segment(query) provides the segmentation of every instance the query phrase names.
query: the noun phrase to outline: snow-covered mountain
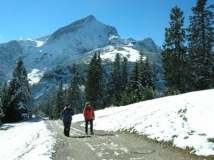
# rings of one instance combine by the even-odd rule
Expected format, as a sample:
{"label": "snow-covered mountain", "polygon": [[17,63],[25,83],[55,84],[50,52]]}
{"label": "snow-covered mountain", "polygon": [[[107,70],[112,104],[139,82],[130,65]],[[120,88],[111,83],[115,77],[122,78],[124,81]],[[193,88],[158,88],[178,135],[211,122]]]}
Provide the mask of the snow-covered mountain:
{"label": "snow-covered mountain", "polygon": [[146,56],[148,56],[152,65],[154,64],[158,69],[158,76],[160,80],[160,87],[163,87],[162,76],[162,66],[161,61],[160,48],[155,44],[153,40],[149,38],[139,41],[132,38],[124,39],[119,36],[116,28],[99,22],[92,14],[57,30],[53,33],[36,39],[22,39],[0,44],[0,81],[4,82],[10,79],[14,68],[19,57],[22,58],[28,73],[29,81],[32,86],[32,91],[35,98],[41,97],[42,94],[53,86],[58,85],[59,80],[68,81],[70,77],[69,68],[73,63],[80,64],[78,65],[88,64],[95,51],[99,51],[103,62],[113,61],[116,53],[120,53],[122,56],[126,56],[130,62],[135,62],[139,56],[139,50],[143,50]]}

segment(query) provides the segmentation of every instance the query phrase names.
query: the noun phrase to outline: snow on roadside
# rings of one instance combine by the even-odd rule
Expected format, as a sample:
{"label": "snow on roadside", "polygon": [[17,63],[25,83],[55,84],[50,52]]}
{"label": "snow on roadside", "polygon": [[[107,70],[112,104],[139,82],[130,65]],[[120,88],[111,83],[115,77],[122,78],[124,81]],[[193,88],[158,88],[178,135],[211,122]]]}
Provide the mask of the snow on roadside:
{"label": "snow on roadside", "polygon": [[54,133],[52,133],[47,129],[45,124],[44,121],[30,121],[26,122],[18,123],[4,124],[0,129],[0,159],[3,160],[26,160],[33,159],[46,160],[50,160],[53,149],[55,142],[54,138]]}

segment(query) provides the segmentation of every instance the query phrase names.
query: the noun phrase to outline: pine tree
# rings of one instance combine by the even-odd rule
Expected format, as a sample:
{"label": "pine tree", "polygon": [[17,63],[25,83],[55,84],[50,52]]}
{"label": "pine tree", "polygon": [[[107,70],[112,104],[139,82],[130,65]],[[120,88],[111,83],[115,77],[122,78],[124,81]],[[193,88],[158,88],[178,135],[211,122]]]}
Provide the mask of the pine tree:
{"label": "pine tree", "polygon": [[39,106],[34,107],[34,111],[33,109],[34,114],[38,114],[38,112],[42,113],[41,112],[45,115],[44,116],[52,117],[51,116],[53,109],[54,104],[51,103],[51,98],[43,98],[45,99],[41,100],[39,104],[37,105]]}
{"label": "pine tree", "polygon": [[143,78],[145,86],[146,87],[148,87],[154,90],[155,88],[155,81],[152,68],[151,68],[148,57],[147,57],[145,61],[145,66],[144,70],[145,69],[143,73]]}
{"label": "pine tree", "polygon": [[128,59],[125,57],[124,57],[122,62],[121,71],[121,88],[122,96],[124,92],[127,84],[128,82],[128,75],[129,77],[128,72],[129,72],[128,69]]}
{"label": "pine tree", "polygon": [[51,115],[54,115],[54,108],[56,100],[56,96],[58,87],[54,87],[52,88],[43,94],[43,98],[44,99],[40,100],[39,104],[36,105],[38,106],[34,106],[33,110],[33,114],[38,115],[42,114],[41,113],[45,116],[47,116],[51,117]]}
{"label": "pine tree", "polygon": [[196,6],[192,8],[193,15],[189,17],[190,24],[188,28],[188,33],[189,61],[189,81],[188,81],[191,88],[191,90],[200,90],[209,89],[214,87],[214,50],[213,52],[214,44],[214,26],[213,28],[214,20],[214,13],[210,10],[214,9],[214,5],[210,5],[206,8],[207,0],[197,0]]}
{"label": "pine tree", "polygon": [[170,87],[174,87],[179,89],[180,91],[185,92],[186,90],[185,84],[186,74],[186,64],[187,56],[185,44],[186,37],[185,28],[183,28],[184,21],[183,12],[176,6],[171,10],[170,17],[170,27],[165,29],[165,38],[163,46],[163,50],[161,53],[163,57],[162,62],[163,60],[163,66],[165,71],[164,73],[164,77],[166,81],[166,86],[170,88]]}
{"label": "pine tree", "polygon": [[70,71],[71,74],[75,74],[77,72],[77,68],[75,63],[74,63],[71,68]]}
{"label": "pine tree", "polygon": [[110,76],[109,91],[108,91],[111,96],[111,103],[114,105],[119,105],[120,101],[121,101],[122,93],[121,82],[122,78],[121,71],[121,62],[119,53],[118,52],[115,56],[115,59],[112,65],[112,72]]}
{"label": "pine tree", "polygon": [[81,93],[80,84],[80,79],[79,72],[77,72],[77,67],[76,69],[75,63],[72,67],[71,71],[72,75],[73,75],[71,79],[71,83],[68,89],[68,98],[67,102],[70,103],[73,108],[75,113],[82,113],[84,105],[82,91]]}
{"label": "pine tree", "polygon": [[95,53],[90,62],[89,67],[88,65],[87,76],[85,86],[85,95],[86,101],[92,102],[91,103],[95,109],[98,109],[103,108],[103,103],[105,98],[104,95],[104,90],[103,92],[105,85],[103,84],[104,82],[104,71],[102,68],[102,64],[101,66],[102,60],[101,62],[100,54],[96,53]]}
{"label": "pine tree", "polygon": [[145,56],[142,50],[139,52],[139,60],[137,60],[138,65],[139,69],[139,79],[141,84],[143,88],[143,89],[147,86],[145,76],[145,70],[146,70],[145,66],[146,68],[145,64],[144,60],[145,62]]}
{"label": "pine tree", "polygon": [[[7,98],[8,100],[7,96],[8,95],[7,92],[8,88],[7,87],[7,83],[6,82],[3,84],[1,84],[0,89],[0,93],[1,105],[2,113],[5,113],[6,109],[7,100],[6,102]],[[2,121],[4,122],[4,118]],[[1,118],[3,118],[2,116]]]}
{"label": "pine tree", "polygon": [[58,85],[58,89],[55,102],[53,113],[56,119],[58,119],[62,116],[60,115],[65,105],[64,102],[63,88],[63,84],[61,79],[59,86]]}
{"label": "pine tree", "polygon": [[2,124],[1,119],[2,117],[3,119],[4,115],[2,108],[2,104],[1,97],[0,98],[0,126]]}
{"label": "pine tree", "polygon": [[154,64],[152,68],[152,77],[154,84],[153,83],[154,87],[153,89],[155,90],[159,90],[158,89],[157,81],[159,81],[157,75],[158,71],[156,65]]}
{"label": "pine tree", "polygon": [[154,75],[152,74],[154,74],[151,67],[149,63],[148,57],[147,57],[144,55],[142,49],[139,53],[140,56],[138,61],[137,61],[139,69],[139,79],[141,84],[143,88],[143,90],[147,87],[152,87],[154,90],[155,86],[155,80],[153,79]]}
{"label": "pine tree", "polygon": [[2,105],[1,96],[0,99],[0,126],[1,124],[1,118],[5,117],[4,116],[4,113],[2,109],[3,108]]}
{"label": "pine tree", "polygon": [[153,93],[153,88],[151,87],[146,87],[144,92],[143,97],[142,99],[145,100],[150,100],[155,98],[154,91]]}
{"label": "pine tree", "polygon": [[141,101],[143,93],[143,89],[139,76],[139,67],[137,62],[136,62],[131,74],[129,78],[125,92],[125,93],[122,98],[121,103],[121,105],[125,105],[138,102]]}
{"label": "pine tree", "polygon": [[19,59],[17,63],[17,65],[13,73],[13,77],[9,84],[8,91],[7,102],[5,110],[5,117],[4,119],[8,122],[13,122],[19,120],[20,120],[21,116],[20,117],[21,113],[26,112],[30,112],[31,114],[32,108],[32,97],[27,77],[27,73],[23,63],[22,59]]}
{"label": "pine tree", "polygon": [[139,68],[139,80],[142,87],[143,93],[142,97],[144,101],[145,100],[148,100],[144,98],[149,96],[146,96],[144,95],[146,94],[148,95],[148,90],[152,90],[149,92],[152,92],[156,89],[155,84],[155,75],[153,75],[157,73],[154,73],[150,65],[148,57],[145,56],[142,50],[139,53],[140,56],[138,61],[137,61]]}
{"label": "pine tree", "polygon": [[98,86],[97,95],[96,108],[99,109],[103,109],[104,107],[105,102],[107,98],[106,95],[106,75],[105,71],[102,66],[102,60],[100,56],[100,53],[98,53],[97,58],[97,80]]}
{"label": "pine tree", "polygon": [[86,101],[90,101],[90,102],[93,106],[95,105],[97,96],[96,93],[98,89],[97,88],[97,81],[95,76],[96,74],[96,65],[97,53],[95,53],[90,62],[89,67],[88,65],[87,76],[85,86],[85,93]]}
{"label": "pine tree", "polygon": [[4,117],[3,109],[2,98],[2,93],[3,95],[2,88],[3,90],[2,85],[0,82],[0,126],[2,124],[1,119],[2,118]]}

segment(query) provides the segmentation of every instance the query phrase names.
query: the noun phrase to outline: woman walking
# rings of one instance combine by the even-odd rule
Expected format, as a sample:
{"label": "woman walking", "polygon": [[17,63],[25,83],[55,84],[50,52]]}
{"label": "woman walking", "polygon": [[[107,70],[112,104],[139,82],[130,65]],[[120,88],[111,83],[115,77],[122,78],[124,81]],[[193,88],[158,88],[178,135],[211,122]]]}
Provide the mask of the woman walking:
{"label": "woman walking", "polygon": [[88,123],[90,123],[90,129],[91,135],[94,134],[93,129],[93,121],[95,118],[94,110],[90,103],[91,102],[86,102],[83,112],[83,115],[85,119],[85,132],[87,136],[88,132]]}

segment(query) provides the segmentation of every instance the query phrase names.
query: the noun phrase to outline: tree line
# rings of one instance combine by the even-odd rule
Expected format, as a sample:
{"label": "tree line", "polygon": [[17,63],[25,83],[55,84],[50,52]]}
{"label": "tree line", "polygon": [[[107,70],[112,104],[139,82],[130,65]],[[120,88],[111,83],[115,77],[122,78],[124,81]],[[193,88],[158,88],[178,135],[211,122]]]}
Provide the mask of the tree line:
{"label": "tree line", "polygon": [[186,28],[183,27],[185,17],[183,16],[184,12],[177,6],[171,9],[170,18],[170,27],[165,29],[165,38],[163,46],[163,49],[161,53],[163,58],[162,57],[163,66],[165,70],[164,74],[164,78],[166,82],[166,85],[169,90],[176,90],[182,93],[201,90],[210,89],[214,87],[214,22],[214,15],[213,11],[214,7],[214,4],[207,6],[207,0],[198,0],[195,7],[192,7],[193,14],[189,18],[189,26]]}
{"label": "tree line", "polygon": [[133,70],[129,76],[130,66],[127,58],[122,56],[118,52],[115,56],[115,58],[110,67],[106,67],[103,63],[99,53],[95,52],[88,65],[85,78],[84,79],[84,75],[79,72],[80,68],[77,68],[75,62],[72,66],[70,70],[71,74],[70,83],[68,86],[63,85],[61,80],[55,92],[57,94],[50,96],[42,101],[34,108],[34,112],[40,112],[44,113],[49,116],[54,115],[55,118],[60,118],[60,113],[63,109],[66,103],[69,103],[73,106],[75,113],[82,113],[84,107],[84,103],[88,101],[92,104],[95,109],[96,110],[111,106],[112,105],[116,106],[125,105],[141,101],[142,100],[152,99],[155,98],[154,92],[156,88],[155,82],[157,78],[151,67],[149,63],[149,59],[143,54],[143,51],[139,51],[139,60],[134,64]]}

